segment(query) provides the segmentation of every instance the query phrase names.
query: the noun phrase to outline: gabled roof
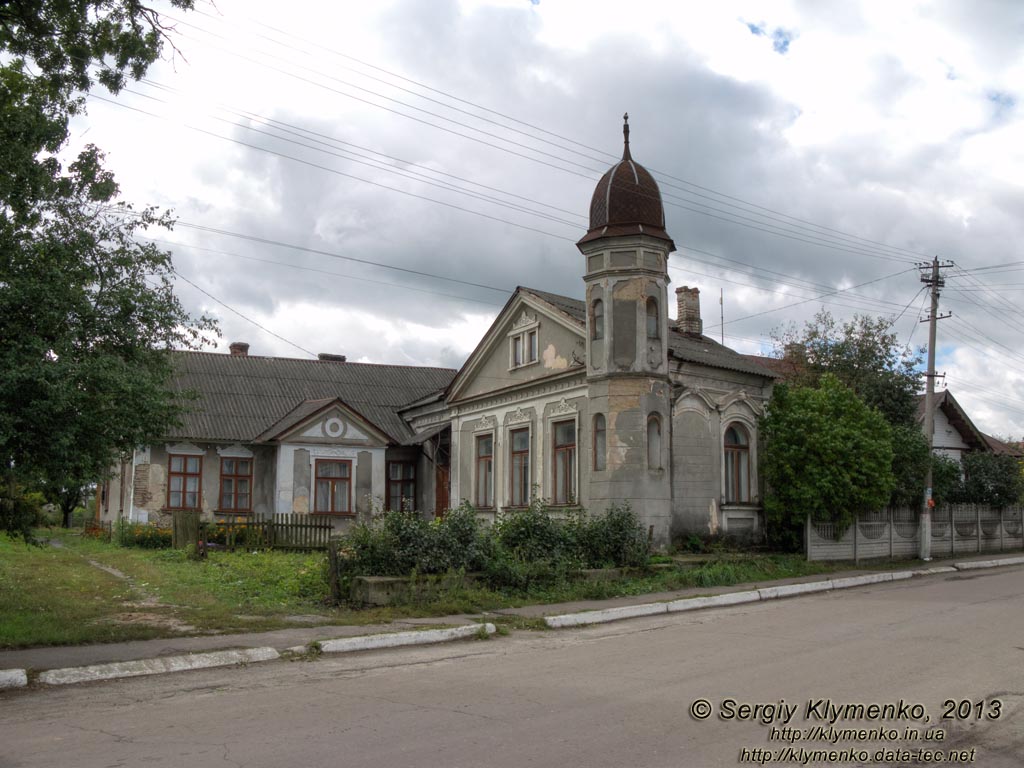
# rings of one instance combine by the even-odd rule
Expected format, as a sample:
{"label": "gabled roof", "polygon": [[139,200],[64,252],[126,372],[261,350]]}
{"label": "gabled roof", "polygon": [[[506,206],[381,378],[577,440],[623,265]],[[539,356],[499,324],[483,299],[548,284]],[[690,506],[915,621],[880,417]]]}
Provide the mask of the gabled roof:
{"label": "gabled roof", "polygon": [[[495,332],[503,323],[508,321],[510,311],[519,302],[528,305],[532,301],[535,310],[544,311],[558,322],[580,333],[584,333],[584,323],[585,315],[582,302],[562,296],[518,285],[456,375],[447,390],[446,395],[458,398],[460,391],[471,378],[476,367],[485,357],[488,351],[498,341]],[[583,367],[579,364],[571,369],[579,370]]]}
{"label": "gabled roof", "polygon": [[[985,436],[974,424],[949,390],[945,390],[935,393],[934,407],[942,410],[949,422],[958,432],[963,440],[972,450],[991,451],[992,449]],[[925,394],[917,395],[918,400],[917,409],[917,420],[923,423],[925,415]]]}
{"label": "gabled roof", "polygon": [[452,369],[358,363],[198,352],[172,352],[176,373],[172,386],[179,392],[196,391],[200,400],[188,403],[189,411],[183,416],[181,426],[167,436],[176,439],[253,442],[288,415],[304,408],[316,410],[315,401],[339,399],[381,431],[400,441],[412,435],[412,431],[397,413],[402,406],[446,387],[457,372]]}
{"label": "gabled roof", "polygon": [[[773,378],[778,378],[774,371],[759,363],[750,356],[742,355],[704,335],[697,336],[683,333],[670,324],[669,333],[669,354],[685,362],[697,363],[730,370]],[[586,314],[585,303],[581,300],[529,288],[521,288],[555,307],[573,319],[581,326],[585,326]]]}

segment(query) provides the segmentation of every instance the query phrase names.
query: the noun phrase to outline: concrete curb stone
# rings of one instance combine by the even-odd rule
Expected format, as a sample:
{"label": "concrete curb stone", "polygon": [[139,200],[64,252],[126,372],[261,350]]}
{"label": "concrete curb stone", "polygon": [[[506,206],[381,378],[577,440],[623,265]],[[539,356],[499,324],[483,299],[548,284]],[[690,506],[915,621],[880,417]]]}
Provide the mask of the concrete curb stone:
{"label": "concrete curb stone", "polygon": [[914,577],[953,572],[963,569],[975,569],[1024,564],[1024,556],[999,560],[972,561],[918,570],[877,573],[827,580],[767,587],[756,590],[706,597],[684,598],[666,603],[651,603],[543,617],[548,628],[563,628],[588,625],[644,616],[687,611],[783,598],[787,597],[910,579]]}
{"label": "concrete curb stone", "polygon": [[1024,564],[1024,557],[1010,558],[995,560],[972,561],[957,562],[952,565],[957,570],[968,570]]}
{"label": "concrete curb stone", "polygon": [[0,689],[23,687],[28,684],[27,674],[25,670],[21,669],[5,669],[0,671]]}
{"label": "concrete curb stone", "polygon": [[49,685],[62,685],[127,677],[149,675],[258,662],[279,659],[280,655],[276,649],[267,647],[162,657],[104,664],[48,670],[39,674],[38,682]]}
{"label": "concrete curb stone", "polygon": [[[325,640],[318,643],[321,653],[340,653],[439,643],[460,639],[465,639],[478,635],[482,628],[490,636],[497,631],[493,623],[485,623],[440,629],[377,634]],[[296,646],[287,650],[297,653],[303,653],[309,650],[308,646]]]}

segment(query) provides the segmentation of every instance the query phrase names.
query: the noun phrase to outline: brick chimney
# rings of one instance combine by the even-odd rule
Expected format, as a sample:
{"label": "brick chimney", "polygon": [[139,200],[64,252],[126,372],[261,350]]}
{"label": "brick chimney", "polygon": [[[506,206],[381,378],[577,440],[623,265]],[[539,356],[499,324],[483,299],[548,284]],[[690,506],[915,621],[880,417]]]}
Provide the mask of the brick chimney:
{"label": "brick chimney", "polygon": [[229,345],[230,355],[233,356],[248,356],[249,344],[244,342],[233,342]]}
{"label": "brick chimney", "polygon": [[699,289],[683,286],[676,289],[677,301],[677,328],[680,332],[693,335],[701,335],[703,331],[703,325],[700,313]]}

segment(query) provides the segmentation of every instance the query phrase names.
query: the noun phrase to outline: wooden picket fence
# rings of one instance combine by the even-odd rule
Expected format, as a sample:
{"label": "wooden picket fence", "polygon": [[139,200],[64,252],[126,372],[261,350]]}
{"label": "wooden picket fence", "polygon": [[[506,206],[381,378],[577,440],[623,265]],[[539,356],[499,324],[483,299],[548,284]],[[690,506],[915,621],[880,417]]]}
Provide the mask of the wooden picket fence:
{"label": "wooden picket fence", "polygon": [[205,526],[204,533],[206,540],[220,544],[230,550],[240,547],[300,550],[327,550],[334,530],[330,521],[307,515],[283,513],[274,515],[267,519],[246,519],[221,520]]}

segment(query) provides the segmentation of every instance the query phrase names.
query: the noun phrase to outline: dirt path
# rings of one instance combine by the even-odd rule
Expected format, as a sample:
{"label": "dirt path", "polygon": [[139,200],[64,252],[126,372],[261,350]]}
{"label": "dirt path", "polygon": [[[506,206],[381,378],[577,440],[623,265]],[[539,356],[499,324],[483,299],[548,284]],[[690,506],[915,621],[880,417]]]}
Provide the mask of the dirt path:
{"label": "dirt path", "polygon": [[[158,627],[181,633],[195,633],[197,628],[182,621],[173,613],[176,607],[162,602],[158,596],[148,591],[129,576],[118,569],[83,556],[90,565],[126,583],[134,598],[123,603],[127,610],[109,617],[104,620],[125,625],[140,624]],[[63,542],[52,538],[49,543],[54,548],[65,549]]]}

